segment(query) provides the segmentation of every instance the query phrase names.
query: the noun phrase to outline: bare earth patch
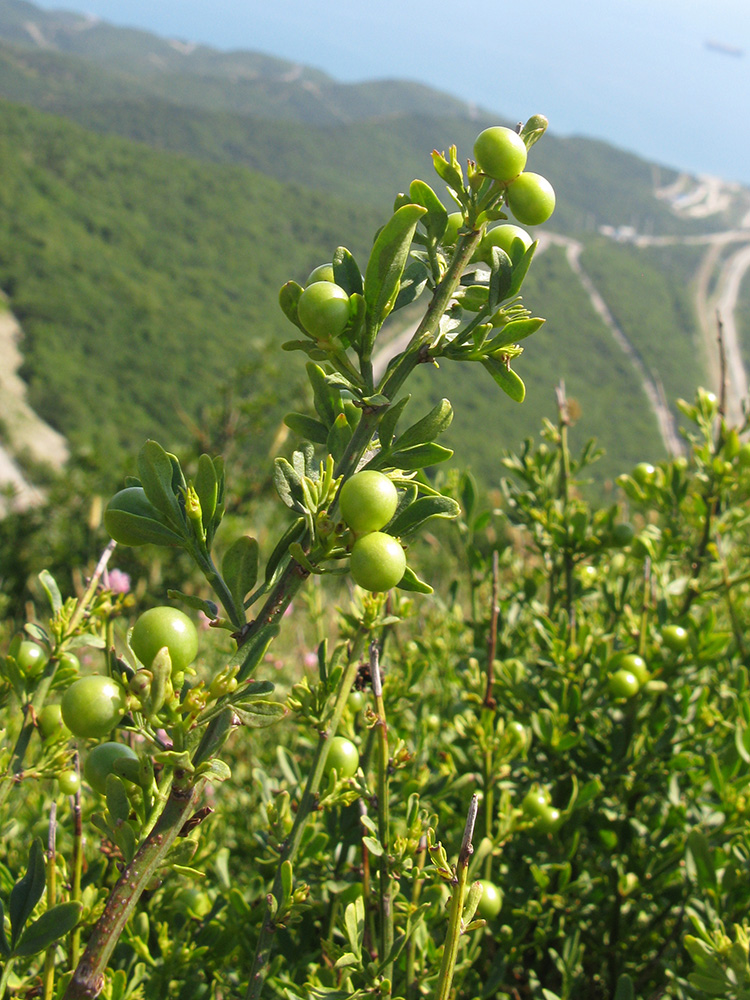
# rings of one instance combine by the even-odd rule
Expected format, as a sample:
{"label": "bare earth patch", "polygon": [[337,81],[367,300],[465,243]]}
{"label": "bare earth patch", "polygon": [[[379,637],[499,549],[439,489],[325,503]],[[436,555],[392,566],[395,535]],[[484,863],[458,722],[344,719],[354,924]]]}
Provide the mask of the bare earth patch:
{"label": "bare earth patch", "polygon": [[0,410],[0,488],[4,493],[10,488],[12,495],[10,499],[0,498],[0,513],[12,509],[22,509],[40,502],[42,495],[25,477],[14,456],[24,454],[36,462],[46,464],[57,470],[61,469],[68,457],[68,448],[64,437],[38,417],[26,401],[26,385],[17,373],[23,361],[19,346],[23,334],[20,326],[0,292],[0,399],[2,403]]}

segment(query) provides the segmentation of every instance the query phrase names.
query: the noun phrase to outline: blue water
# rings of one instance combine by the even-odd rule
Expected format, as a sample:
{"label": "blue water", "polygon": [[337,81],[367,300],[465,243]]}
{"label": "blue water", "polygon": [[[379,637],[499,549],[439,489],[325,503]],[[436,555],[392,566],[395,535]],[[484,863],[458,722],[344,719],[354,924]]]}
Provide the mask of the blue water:
{"label": "blue water", "polygon": [[[256,49],[321,68],[342,81],[398,76],[423,81],[517,121],[537,112],[546,113],[555,132],[599,137],[662,164],[750,183],[750,2],[743,0],[526,0],[522,4],[504,0],[381,0],[376,4],[344,0],[284,0],[280,3],[251,0],[111,0],[41,0],[42,7],[66,6],[97,14],[105,19],[223,48]],[[742,57],[721,53],[705,46],[712,40],[744,50]]]}

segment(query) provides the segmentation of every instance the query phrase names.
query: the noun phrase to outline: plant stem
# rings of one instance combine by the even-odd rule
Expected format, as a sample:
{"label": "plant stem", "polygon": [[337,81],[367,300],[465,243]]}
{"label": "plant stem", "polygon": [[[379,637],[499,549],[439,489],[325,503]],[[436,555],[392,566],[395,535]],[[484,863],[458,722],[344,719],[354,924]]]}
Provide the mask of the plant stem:
{"label": "plant stem", "polygon": [[[319,788],[324,775],[327,756],[331,737],[335,735],[346,705],[347,699],[357,675],[360,656],[364,647],[365,634],[363,629],[353,643],[346,668],[342,676],[333,710],[327,728],[320,732],[311,770],[297,810],[292,828],[282,847],[270,895],[280,904],[283,897],[281,870],[285,862],[293,862],[300,845],[305,828],[315,807]],[[270,905],[266,912],[256,946],[256,950],[244,1000],[257,1000],[261,993],[277,927]]]}
{"label": "plant stem", "polygon": [[462,929],[461,919],[470,858],[473,852],[472,841],[478,806],[478,797],[474,793],[470,804],[458,859],[451,903],[449,923],[436,992],[436,1000],[447,1000],[450,996]]}
{"label": "plant stem", "polygon": [[428,345],[439,329],[439,323],[456,288],[460,282],[461,275],[469,262],[481,238],[481,231],[475,231],[460,238],[455,252],[445,276],[436,288],[429,306],[423,318],[396,366],[384,376],[379,391],[392,400],[403,383],[411,372],[421,360],[422,349]]}
{"label": "plant stem", "polygon": [[558,418],[560,461],[559,496],[563,503],[563,514],[566,524],[566,540],[563,553],[565,581],[566,603],[570,643],[575,642],[576,626],[576,616],[573,595],[574,588],[573,573],[574,564],[570,546],[571,545],[568,506],[570,498],[570,453],[568,439],[568,430],[570,419],[564,381],[561,380],[555,390],[558,412]]}
{"label": "plant stem", "polygon": [[[405,979],[405,989],[407,1000],[412,1000],[416,993],[417,986],[415,969],[416,949],[416,938],[413,933],[408,941],[407,948]],[[427,851],[427,838],[423,833],[418,845],[416,861],[416,874],[413,884],[411,903],[411,914],[416,913],[423,880],[418,876],[424,869]]]}
{"label": "plant stem", "polygon": [[[47,909],[51,908],[55,905],[57,888],[56,883],[57,868],[56,863],[56,833],[57,819],[56,815],[57,807],[53,800],[50,810],[50,816],[48,832],[46,901]],[[51,1000],[54,986],[54,972],[55,954],[57,945],[54,943],[49,945],[46,951],[43,973],[43,1000]]]}
{"label": "plant stem", "polygon": [[499,589],[499,553],[495,548],[492,559],[492,584],[490,618],[487,654],[486,685],[483,704],[486,709],[493,709],[497,706],[492,693],[494,678],[494,663],[497,647],[497,635],[499,611],[499,603],[498,599]]}
{"label": "plant stem", "polygon": [[[81,884],[83,868],[83,837],[80,786],[80,763],[77,751],[74,757],[74,766],[79,779],[73,802],[73,820],[74,824],[72,874],[70,893],[70,901],[81,901]],[[79,922],[70,933],[69,944],[69,963],[71,968],[75,968],[79,961],[81,931]]]}
{"label": "plant stem", "polygon": [[94,927],[86,948],[64,995],[64,1000],[89,1000],[98,996],[104,986],[104,974],[110,957],[128,920],[142,893],[162,863],[191,813],[205,783],[205,778],[193,784],[186,782],[184,773],[175,783],[164,811],[149,837],[141,845],[131,863],[126,867],[107,900],[103,914]]}
{"label": "plant stem", "polygon": [[[385,960],[392,950],[394,934],[389,861],[390,836],[389,783],[389,752],[387,727],[377,644],[372,642],[370,648],[370,665],[373,692],[376,703],[378,749],[377,805],[378,821],[378,837],[382,850],[379,860],[380,947],[381,960]],[[391,983],[393,972],[393,962],[383,968],[383,977]]]}

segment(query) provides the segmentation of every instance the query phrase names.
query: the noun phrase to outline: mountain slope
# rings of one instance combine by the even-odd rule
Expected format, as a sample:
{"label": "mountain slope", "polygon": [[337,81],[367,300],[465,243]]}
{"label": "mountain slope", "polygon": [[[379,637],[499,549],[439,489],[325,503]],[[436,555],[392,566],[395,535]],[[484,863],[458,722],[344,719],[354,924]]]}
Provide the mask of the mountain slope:
{"label": "mountain slope", "polygon": [[279,286],[292,274],[299,277],[330,255],[342,233],[360,251],[378,218],[325,196],[280,183],[238,167],[210,166],[115,138],[95,136],[63,120],[3,102],[0,141],[0,282],[25,330],[23,375],[28,380],[30,401],[41,416],[79,445],[94,446],[104,455],[137,446],[146,435],[181,435],[180,411],[194,415],[239,368],[252,364],[256,392],[268,393],[280,359],[267,345],[287,338],[288,330],[276,303]]}

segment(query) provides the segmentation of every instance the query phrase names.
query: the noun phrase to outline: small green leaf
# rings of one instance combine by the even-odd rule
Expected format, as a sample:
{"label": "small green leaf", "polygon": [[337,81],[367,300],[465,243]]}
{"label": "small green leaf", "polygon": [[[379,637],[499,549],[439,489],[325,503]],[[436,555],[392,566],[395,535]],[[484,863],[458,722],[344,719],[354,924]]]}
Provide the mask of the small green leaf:
{"label": "small green leaf", "polygon": [[146,496],[150,502],[173,526],[181,530],[185,524],[184,513],[174,490],[174,479],[175,471],[172,458],[156,441],[149,440],[142,447],[138,456],[138,471]]}
{"label": "small green leaf", "polygon": [[252,728],[264,728],[274,724],[286,715],[287,711],[282,703],[261,700],[257,700],[239,707],[235,705],[234,710],[243,725]]}
{"label": "small green leaf", "polygon": [[509,367],[495,358],[488,357],[481,360],[483,365],[495,381],[511,399],[517,402],[523,402],[525,395],[525,386],[521,378]]}
{"label": "small green leaf", "polygon": [[439,242],[445,231],[448,219],[448,213],[439,198],[428,184],[416,178],[410,185],[409,194],[412,202],[421,205],[427,209],[427,214],[421,220],[431,238]]}
{"label": "small green leaf", "polygon": [[222,562],[222,574],[238,609],[243,608],[245,598],[255,585],[258,576],[259,560],[259,546],[257,540],[249,536],[239,536],[225,553]]}
{"label": "small green leaf", "polygon": [[107,513],[107,521],[113,533],[120,537],[137,540],[137,544],[154,544],[168,546],[178,546],[183,544],[183,538],[164,524],[158,521],[122,510],[110,509]]}
{"label": "small green leaf", "polygon": [[14,953],[18,956],[25,957],[33,955],[43,951],[51,944],[71,931],[79,921],[82,910],[82,904],[77,901],[68,901],[53,906],[43,914],[29,926],[23,935]]}
{"label": "small green leaf", "polygon": [[327,450],[337,462],[342,457],[353,433],[345,414],[343,412],[338,415],[331,428],[327,436],[326,443]]}
{"label": "small green leaf", "polygon": [[453,455],[453,451],[435,443],[431,442],[410,448],[393,452],[390,457],[392,464],[397,468],[407,471],[422,469],[450,459]]}
{"label": "small green leaf", "polygon": [[42,843],[37,837],[32,843],[30,849],[27,870],[23,877],[14,885],[11,891],[9,905],[9,913],[11,924],[11,945],[13,950],[28,919],[42,896],[45,886],[45,874]]}
{"label": "small green leaf", "polygon": [[463,191],[463,179],[460,169],[455,161],[455,147],[452,147],[450,161],[442,154],[435,150],[432,153],[433,165],[436,172],[441,179],[451,188],[457,193]]}
{"label": "small green leaf", "polygon": [[231,770],[227,764],[222,760],[218,758],[212,758],[201,765],[195,774],[200,777],[207,777],[211,782],[218,783],[231,779]]}
{"label": "small green leaf", "polygon": [[400,283],[417,223],[427,211],[423,206],[408,204],[398,209],[380,232],[372,249],[366,270],[364,296],[367,307],[367,327],[363,353],[368,356],[380,327],[392,309],[399,291]]}
{"label": "small green leaf", "polygon": [[356,900],[346,906],[344,914],[344,924],[349,945],[353,953],[360,959],[365,925],[364,904],[362,898],[358,897]]}
{"label": "small green leaf", "polygon": [[613,1000],[635,1000],[635,993],[633,981],[629,975],[623,973],[619,976]]}
{"label": "small green leaf", "polygon": [[378,436],[381,448],[385,451],[390,447],[398,420],[409,401],[412,396],[406,395],[390,406],[381,419],[378,428]]}
{"label": "small green leaf", "polygon": [[491,354],[530,336],[534,333],[546,322],[542,318],[525,318],[511,321],[503,326],[494,337],[483,345],[483,349],[487,354]]}
{"label": "small green leaf", "polygon": [[0,902],[0,954],[7,958],[12,952],[5,933],[4,916],[4,909],[1,899]]}
{"label": "small green leaf", "polygon": [[314,405],[319,417],[326,427],[330,427],[342,409],[339,392],[327,382],[325,373],[319,365],[310,362],[305,366],[313,391]]}
{"label": "small green leaf", "polygon": [[255,700],[273,692],[276,686],[270,681],[264,681],[258,682],[252,681],[245,684],[243,688],[238,688],[231,696],[231,703],[234,705],[241,705],[247,702]]}
{"label": "small green leaf", "polygon": [[352,254],[344,247],[338,247],[333,256],[334,281],[347,292],[350,296],[354,294],[362,295],[363,289],[362,275]]}
{"label": "small green leaf", "polygon": [[179,601],[192,609],[203,612],[208,618],[214,620],[219,617],[219,609],[217,604],[212,601],[202,599],[194,595],[189,595],[177,590],[169,589],[167,592],[167,596],[172,599]]}
{"label": "small green leaf", "polygon": [[420,579],[408,565],[401,580],[397,585],[398,589],[410,592],[425,594],[429,594],[433,593],[433,588],[428,584]]}
{"label": "small green leaf", "polygon": [[[130,812],[130,804],[123,781],[114,774],[109,774],[106,778],[106,799],[110,825],[114,827],[127,820]],[[131,761],[137,766],[137,761]]]}
{"label": "small green leaf", "polygon": [[280,289],[279,296],[279,304],[286,317],[296,326],[308,336],[298,319],[297,308],[299,299],[304,289],[296,281],[289,281]]}
{"label": "small green leaf", "polygon": [[717,886],[717,877],[708,841],[701,831],[694,829],[688,834],[687,843],[687,869],[690,876],[697,880],[698,886],[702,889],[710,889],[715,890]]}
{"label": "small green leaf", "polygon": [[292,901],[293,887],[293,870],[291,861],[287,858],[282,864],[280,870],[280,876],[282,892],[282,898],[279,902],[282,909],[288,908]]}
{"label": "small green leaf", "polygon": [[129,822],[124,822],[113,829],[113,839],[123,855],[124,860],[128,863],[133,859],[136,851],[137,843],[135,833]]}
{"label": "small green leaf", "polygon": [[423,261],[414,259],[406,266],[402,276],[398,293],[393,308],[394,312],[412,303],[422,294],[430,278],[430,271]]}
{"label": "small green leaf", "polygon": [[421,497],[410,505],[393,519],[388,526],[388,532],[398,537],[403,537],[412,533],[428,520],[435,517],[448,518],[456,518],[460,513],[460,506],[454,499],[444,496]]}
{"label": "small green leaf", "polygon": [[[548,120],[544,115],[536,114],[528,119],[521,129],[520,136],[524,142],[528,150],[542,137],[548,126]],[[623,1000],[619,996],[614,1000]]]}
{"label": "small green leaf", "polygon": [[290,463],[283,456],[275,459],[273,477],[275,487],[281,499],[288,507],[302,512],[305,508],[305,500],[301,477]]}
{"label": "small green leaf", "polygon": [[62,608],[62,597],[56,581],[50,572],[45,569],[38,576],[41,585],[44,590],[49,602],[53,614],[56,614]]}
{"label": "small green leaf", "polygon": [[198,461],[198,467],[194,483],[194,488],[200,501],[203,526],[207,533],[211,527],[214,531],[217,526],[212,523],[216,510],[218,494],[218,479],[213,460],[206,454],[201,454]]}
{"label": "small green leaf", "polygon": [[446,430],[453,420],[453,409],[449,401],[444,398],[425,416],[407,429],[396,440],[393,447],[398,451],[431,442]]}
{"label": "small green leaf", "polygon": [[228,707],[210,721],[193,756],[193,763],[199,773],[204,764],[220,751],[233,728],[234,722],[234,712],[232,708]]}
{"label": "small green leaf", "polygon": [[510,297],[513,277],[513,266],[508,254],[497,246],[492,246],[491,251],[492,262],[489,286],[488,307],[491,312],[497,309],[501,302]]}
{"label": "small green leaf", "polygon": [[379,857],[383,855],[384,851],[383,847],[379,840],[373,837],[365,836],[361,839],[370,854]]}

